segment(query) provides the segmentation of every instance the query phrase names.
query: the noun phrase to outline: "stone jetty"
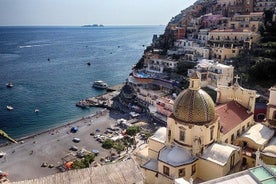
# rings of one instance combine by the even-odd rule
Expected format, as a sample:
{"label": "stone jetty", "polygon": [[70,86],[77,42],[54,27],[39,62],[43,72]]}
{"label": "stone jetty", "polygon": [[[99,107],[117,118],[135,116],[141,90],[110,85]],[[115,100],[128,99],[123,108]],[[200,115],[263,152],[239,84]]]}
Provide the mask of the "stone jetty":
{"label": "stone jetty", "polygon": [[87,99],[83,99],[76,103],[76,106],[83,108],[95,107],[99,107],[103,108],[112,109],[113,99],[116,96],[120,93],[120,91],[124,84],[120,84],[109,88],[106,93],[102,94],[98,96],[89,98]]}

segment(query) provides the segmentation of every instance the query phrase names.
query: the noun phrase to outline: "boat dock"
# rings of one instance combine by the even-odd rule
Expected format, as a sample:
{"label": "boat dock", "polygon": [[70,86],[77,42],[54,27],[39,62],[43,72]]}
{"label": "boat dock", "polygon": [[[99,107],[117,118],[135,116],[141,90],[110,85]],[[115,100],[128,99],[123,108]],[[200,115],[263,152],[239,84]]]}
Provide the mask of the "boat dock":
{"label": "boat dock", "polygon": [[104,108],[111,109],[113,102],[113,100],[112,99],[120,93],[120,91],[124,84],[120,84],[115,86],[114,86],[107,89],[107,92],[98,96],[89,98],[87,99],[83,99],[76,103],[76,106],[83,108],[96,107],[100,107]]}

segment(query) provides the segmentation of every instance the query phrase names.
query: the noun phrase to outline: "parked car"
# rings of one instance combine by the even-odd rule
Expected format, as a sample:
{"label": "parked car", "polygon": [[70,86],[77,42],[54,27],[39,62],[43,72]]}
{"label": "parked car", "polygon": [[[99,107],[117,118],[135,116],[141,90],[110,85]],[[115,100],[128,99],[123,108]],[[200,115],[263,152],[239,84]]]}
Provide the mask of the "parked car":
{"label": "parked car", "polygon": [[78,149],[78,147],[76,146],[71,146],[70,150],[75,151],[79,150]]}
{"label": "parked car", "polygon": [[75,137],[74,139],[73,137],[73,142],[77,142],[76,143],[80,142],[80,138]]}

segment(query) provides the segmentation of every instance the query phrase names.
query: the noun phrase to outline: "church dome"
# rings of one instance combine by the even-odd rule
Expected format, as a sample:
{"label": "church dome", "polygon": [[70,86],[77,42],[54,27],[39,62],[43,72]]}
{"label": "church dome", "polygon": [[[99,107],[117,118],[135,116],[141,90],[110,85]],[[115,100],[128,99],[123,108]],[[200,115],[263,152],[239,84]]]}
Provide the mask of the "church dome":
{"label": "church dome", "polygon": [[177,167],[185,164],[189,164],[195,161],[196,158],[192,155],[191,151],[188,150],[184,148],[175,145],[173,146],[167,146],[163,148],[160,150],[158,159],[163,162],[171,165]]}
{"label": "church dome", "polygon": [[174,104],[173,111],[173,115],[178,119],[187,123],[195,124],[199,124],[201,125],[209,122],[214,119],[215,113],[214,103],[212,99],[206,92],[201,89],[200,88],[199,80],[200,80],[198,76],[194,73],[191,77],[190,80],[190,84],[189,89],[186,90],[180,93],[176,99]]}

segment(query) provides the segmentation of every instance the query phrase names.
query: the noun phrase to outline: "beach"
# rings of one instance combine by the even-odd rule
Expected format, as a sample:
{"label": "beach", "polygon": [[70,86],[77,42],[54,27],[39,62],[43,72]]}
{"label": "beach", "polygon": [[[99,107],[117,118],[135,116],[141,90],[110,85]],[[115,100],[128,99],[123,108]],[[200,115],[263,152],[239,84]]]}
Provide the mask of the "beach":
{"label": "beach", "polygon": [[[125,118],[125,114],[121,114],[118,112],[110,111],[106,109],[101,109],[96,113],[88,116],[53,129],[45,131],[41,133],[18,140],[18,143],[11,143],[7,145],[1,145],[0,150],[6,153],[6,156],[0,158],[0,170],[9,173],[8,179],[11,181],[18,181],[36,178],[46,176],[60,172],[57,166],[62,165],[64,161],[62,158],[66,157],[66,155],[73,155],[77,152],[69,149],[73,146],[77,146],[79,149],[83,148],[91,152],[94,149],[99,150],[99,154],[94,160],[100,163],[100,159],[110,155],[110,150],[106,150],[102,148],[100,143],[95,140],[94,136],[90,135],[90,133],[102,134],[105,129],[115,124],[117,119],[121,118]],[[48,165],[52,164],[54,168],[46,167],[42,167],[42,163],[46,162]],[[78,132],[74,133],[70,131],[73,126],[78,128]],[[77,143],[72,141],[76,136],[81,141]],[[100,130],[100,132],[96,132],[96,128]]]}

